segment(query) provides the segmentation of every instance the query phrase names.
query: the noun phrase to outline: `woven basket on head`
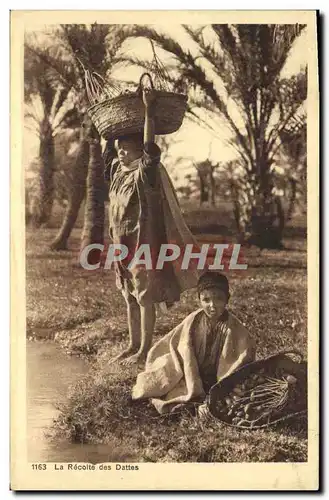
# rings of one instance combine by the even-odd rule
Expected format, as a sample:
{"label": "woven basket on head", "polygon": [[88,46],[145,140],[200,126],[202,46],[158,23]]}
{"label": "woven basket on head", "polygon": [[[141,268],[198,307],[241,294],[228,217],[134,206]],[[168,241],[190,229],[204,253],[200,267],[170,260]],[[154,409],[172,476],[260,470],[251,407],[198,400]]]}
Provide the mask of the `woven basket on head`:
{"label": "woven basket on head", "polygon": [[[154,88],[151,77],[147,72],[141,76],[139,88],[134,92],[126,93],[122,95],[96,103],[88,109],[88,113],[98,131],[106,140],[128,134],[137,133],[143,131],[145,116],[145,109],[142,97],[143,80],[145,76],[149,77],[151,87]],[[154,109],[155,135],[162,135],[169,134],[178,130],[182,124],[187,106],[187,95],[155,89],[156,98]]]}

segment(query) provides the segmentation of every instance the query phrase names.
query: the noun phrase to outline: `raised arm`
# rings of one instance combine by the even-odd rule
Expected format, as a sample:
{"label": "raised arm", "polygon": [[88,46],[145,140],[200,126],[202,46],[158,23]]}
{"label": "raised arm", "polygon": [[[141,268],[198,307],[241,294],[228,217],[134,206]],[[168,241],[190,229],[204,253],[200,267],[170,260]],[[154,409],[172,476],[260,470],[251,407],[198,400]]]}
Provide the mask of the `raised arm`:
{"label": "raised arm", "polygon": [[144,136],[144,144],[154,143],[155,137],[154,113],[155,103],[155,92],[153,89],[143,88],[143,100],[145,108]]}

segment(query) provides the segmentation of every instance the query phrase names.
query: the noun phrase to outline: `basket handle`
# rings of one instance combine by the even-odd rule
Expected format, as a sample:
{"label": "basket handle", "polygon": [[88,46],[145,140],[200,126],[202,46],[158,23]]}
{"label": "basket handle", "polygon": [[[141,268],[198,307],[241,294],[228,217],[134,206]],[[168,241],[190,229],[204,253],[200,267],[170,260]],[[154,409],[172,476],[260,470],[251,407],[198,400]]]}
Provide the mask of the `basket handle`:
{"label": "basket handle", "polygon": [[149,79],[150,84],[152,89],[154,90],[154,86],[152,78],[150,74],[151,73],[145,72],[141,75],[139,83],[137,90],[137,93],[141,94],[143,87],[143,80],[146,75]]}

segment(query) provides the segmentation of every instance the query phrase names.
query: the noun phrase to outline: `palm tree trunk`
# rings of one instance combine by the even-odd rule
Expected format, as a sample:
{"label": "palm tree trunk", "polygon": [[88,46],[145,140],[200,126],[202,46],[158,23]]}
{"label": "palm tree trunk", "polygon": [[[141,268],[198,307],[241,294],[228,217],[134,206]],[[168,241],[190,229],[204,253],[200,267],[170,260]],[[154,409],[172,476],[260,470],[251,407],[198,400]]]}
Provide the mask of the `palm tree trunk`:
{"label": "palm tree trunk", "polygon": [[54,141],[52,127],[47,118],[45,118],[41,124],[40,129],[40,136],[39,159],[40,163],[39,184],[39,191],[33,207],[32,222],[35,227],[37,227],[48,222],[51,215],[54,199],[54,178],[55,162]]}
{"label": "palm tree trunk", "polygon": [[71,189],[69,201],[62,225],[55,239],[52,243],[50,247],[53,250],[63,250],[67,249],[68,239],[76,222],[81,204],[86,194],[86,183],[88,170],[89,156],[89,143],[86,138],[82,137],[79,144],[76,159],[73,168]]}
{"label": "palm tree trunk", "polygon": [[216,203],[216,185],[214,175],[214,169],[210,164],[209,175],[210,192],[210,196],[211,206],[214,207],[215,207]]}
{"label": "palm tree trunk", "polygon": [[[105,185],[103,173],[104,171],[104,165],[100,142],[99,138],[90,142],[90,150],[87,181],[87,193],[85,209],[84,225],[81,242],[81,251],[88,245],[95,243],[104,244],[104,238],[105,204]],[[94,249],[88,254],[88,264],[94,264],[100,261],[101,251]]]}
{"label": "palm tree trunk", "polygon": [[199,203],[201,207],[203,203],[208,201],[208,195],[206,179],[204,173],[198,170],[199,181],[200,187],[200,192]]}
{"label": "palm tree trunk", "polygon": [[258,193],[255,198],[255,203],[252,210],[251,217],[251,235],[248,239],[248,243],[256,245],[261,248],[269,248],[278,249],[282,248],[282,240],[285,220],[283,214],[282,207],[272,192],[272,182],[269,165],[262,165],[260,169],[261,174],[257,180],[254,191]]}
{"label": "palm tree trunk", "polygon": [[290,190],[289,203],[287,211],[286,220],[287,222],[290,221],[294,213],[296,200],[297,190],[297,182],[294,178],[290,178],[289,180],[290,186]]}

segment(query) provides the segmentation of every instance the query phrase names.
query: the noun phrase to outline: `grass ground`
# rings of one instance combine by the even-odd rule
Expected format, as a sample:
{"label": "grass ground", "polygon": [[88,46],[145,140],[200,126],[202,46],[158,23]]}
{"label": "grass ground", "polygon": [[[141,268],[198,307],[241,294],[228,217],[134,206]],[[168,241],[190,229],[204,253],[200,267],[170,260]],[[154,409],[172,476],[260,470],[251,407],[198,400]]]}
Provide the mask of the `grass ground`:
{"label": "grass ground", "polygon": [[[108,365],[108,359],[121,349],[127,340],[127,332],[124,301],[115,287],[113,272],[104,270],[86,271],[77,265],[77,251],[79,246],[80,228],[75,229],[70,240],[71,251],[54,253],[48,250],[49,243],[56,234],[55,227],[27,233],[27,334],[29,338],[54,338],[69,354],[83,356],[90,362],[90,371],[70,392],[67,402],[61,409],[61,413],[54,426],[54,433],[79,442],[122,442],[122,447],[144,461],[240,462],[245,461],[307,461],[307,441],[306,422],[300,421],[265,430],[245,431],[234,429],[212,420],[206,424],[186,414],[179,417],[159,417],[147,402],[138,403],[131,400],[130,391],[136,375],[136,371]],[[249,248],[244,250],[244,257],[248,265],[248,271],[236,271],[229,274],[232,293],[230,308],[247,326],[257,340],[259,359],[281,350],[298,348],[306,355],[307,344],[306,297],[306,242],[304,228],[287,228],[284,250],[271,251]],[[160,317],[156,325],[155,340],[167,332],[197,306],[195,293],[189,290],[167,316]],[[200,242],[222,239],[219,235],[207,235],[198,230]],[[197,215],[190,212],[186,217],[195,223]],[[235,240],[227,230],[227,242]],[[210,213],[203,215],[209,226]],[[200,229],[203,221],[198,218],[197,223]]]}

